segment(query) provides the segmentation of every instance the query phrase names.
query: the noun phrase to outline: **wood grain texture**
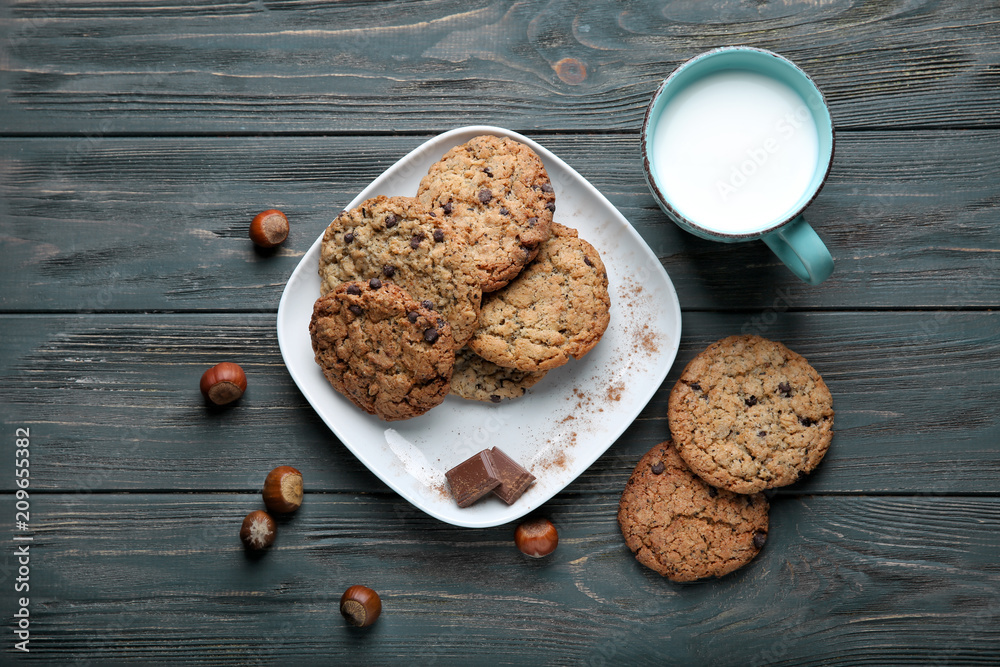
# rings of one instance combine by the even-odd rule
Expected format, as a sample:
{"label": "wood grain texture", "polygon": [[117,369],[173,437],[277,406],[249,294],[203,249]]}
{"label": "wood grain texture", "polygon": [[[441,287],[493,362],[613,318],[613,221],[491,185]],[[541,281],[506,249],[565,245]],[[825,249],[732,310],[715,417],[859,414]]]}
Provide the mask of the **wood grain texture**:
{"label": "wood grain texture", "polygon": [[663,78],[680,62],[715,47],[737,44],[765,47],[785,54],[813,75],[827,95],[839,128],[996,127],[1000,124],[1000,10],[995,3],[888,0],[859,3],[850,0],[766,2],[673,0],[581,4],[570,0],[500,3],[477,0],[385,3],[251,2],[194,5],[96,1],[63,3],[41,1],[4,3],[0,21],[0,133],[206,133],[428,131],[487,121],[516,129],[637,130],[647,101]]}
{"label": "wood grain texture", "polygon": [[[224,494],[164,495],[36,496],[31,585],[32,610],[41,618],[31,646],[45,664],[179,663],[200,665],[331,664],[348,655],[358,664],[554,664],[727,665],[994,664],[1000,648],[1000,577],[994,562],[1000,543],[1000,500],[961,498],[788,497],[773,499],[768,542],[756,561],[721,580],[675,585],[637,564],[622,540],[616,521],[618,493],[560,495],[544,509],[561,531],[559,548],[540,562],[524,558],[512,545],[512,525],[482,530],[459,529],[411,512],[397,496],[309,494],[295,517],[280,524],[276,545],[259,561],[245,557],[236,535],[243,515],[261,505],[257,496]],[[341,592],[357,582],[374,587],[382,596],[383,612],[377,624],[362,634],[345,626],[336,609]],[[0,613],[13,615],[11,594],[0,597]]]}
{"label": "wood grain texture", "polygon": [[[292,269],[338,211],[379,174],[428,137],[367,137],[308,138],[0,139],[0,244],[5,260],[0,266],[0,310],[16,311],[274,310]],[[793,276],[762,243],[724,244],[703,240],[680,230],[657,208],[643,180],[637,135],[542,135],[535,137],[600,189],[642,235],[667,269],[685,309],[799,309],[873,307],[997,307],[1000,303],[1000,237],[997,233],[1000,131],[940,132],[867,132],[842,135],[830,179],[806,215],[832,250],[836,263],[834,275],[819,288],[808,287]],[[246,235],[249,222],[258,211],[279,207],[291,217],[291,236],[276,254],[256,253]],[[573,225],[568,211],[556,211],[556,220]]]}
{"label": "wood grain texture", "polygon": [[[32,488],[86,493],[106,491],[256,490],[271,468],[286,463],[301,469],[311,490],[360,492],[387,488],[366,470],[323,424],[298,391],[285,368],[277,346],[272,314],[144,316],[139,322],[132,315],[56,316],[3,316],[0,323],[6,334],[0,341],[0,420],[9,428],[30,426],[37,449]],[[937,312],[720,314],[686,313],[680,353],[663,386],[613,448],[569,488],[582,492],[602,492],[623,486],[640,455],[668,435],[667,394],[686,363],[713,341],[735,333],[757,333],[782,341],[808,358],[830,386],[837,415],[832,448],[816,473],[790,489],[797,493],[888,493],[983,494],[1000,492],[1000,424],[995,407],[1000,400],[1000,312]],[[240,362],[248,374],[248,394],[232,409],[207,410],[197,387],[202,371],[223,360]],[[0,455],[13,459],[13,441],[1,442]],[[13,490],[13,477],[0,480],[1,489]],[[511,434],[492,433],[496,445]],[[543,381],[531,393],[546,391]]]}

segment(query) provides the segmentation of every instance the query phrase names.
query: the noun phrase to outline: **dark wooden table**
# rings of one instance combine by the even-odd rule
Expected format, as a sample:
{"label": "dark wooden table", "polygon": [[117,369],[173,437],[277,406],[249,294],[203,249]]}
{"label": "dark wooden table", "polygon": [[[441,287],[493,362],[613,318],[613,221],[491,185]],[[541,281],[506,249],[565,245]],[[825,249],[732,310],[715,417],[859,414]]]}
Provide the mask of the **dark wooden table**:
{"label": "dark wooden table", "polygon": [[[2,397],[0,575],[1,663],[84,665],[169,662],[199,664],[664,664],[997,664],[1000,659],[1000,206],[1000,9],[995,2],[848,1],[500,2],[102,2],[95,0],[4,1],[0,11],[0,391]],[[512,544],[513,525],[477,530],[452,527],[416,511],[375,477],[330,433],[296,388],[278,352],[274,317],[285,282],[301,256],[341,207],[391,163],[442,130],[481,122],[509,127],[548,146],[608,196],[658,255],[675,284],[683,309],[683,338],[676,364],[652,400],[605,455],[542,509],[562,531],[558,552],[542,561],[525,560]],[[804,354],[825,377],[835,397],[836,434],[825,462],[811,478],[773,494],[769,543],[752,565],[720,580],[677,586],[636,564],[615,523],[618,498],[639,455],[667,436],[666,398],[683,365],[713,340],[739,332],[761,332]],[[658,211],[641,176],[638,137],[644,108],[660,81],[680,62],[713,47],[744,43],[779,51],[807,69],[828,96],[839,138],[830,180],[808,213],[837,260],[834,276],[819,288],[798,281],[759,243],[720,245],[685,234]],[[307,499],[264,559],[247,559],[236,535],[268,469],[295,465],[306,475]],[[206,410],[197,387],[202,370],[224,359],[244,365],[251,389],[232,410]],[[336,609],[340,593],[357,582],[380,591],[385,613],[367,633],[348,629]],[[251,216],[275,206],[292,218],[291,237],[277,253],[256,253],[245,236]],[[16,526],[16,432],[30,431],[29,522]],[[28,597],[30,654],[15,649],[20,597]]]}

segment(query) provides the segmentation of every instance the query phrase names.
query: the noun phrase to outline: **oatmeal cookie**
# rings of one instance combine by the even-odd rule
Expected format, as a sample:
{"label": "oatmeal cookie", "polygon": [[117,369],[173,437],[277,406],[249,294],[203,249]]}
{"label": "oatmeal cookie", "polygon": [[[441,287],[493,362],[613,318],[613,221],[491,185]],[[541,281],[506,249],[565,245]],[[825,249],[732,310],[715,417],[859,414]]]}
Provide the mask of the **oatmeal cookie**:
{"label": "oatmeal cookie", "polygon": [[451,384],[451,393],[466,399],[499,403],[504,399],[516,398],[524,395],[527,389],[539,382],[545,375],[547,371],[529,372],[498,366],[478,356],[466,346],[456,356],[456,361]]}
{"label": "oatmeal cookie", "polygon": [[747,564],[759,553],[767,538],[769,505],[763,494],[743,495],[714,488],[693,474],[670,442],[666,441],[657,445],[641,458],[630,477],[620,500],[618,518],[620,528],[627,544],[639,562],[673,581],[684,582],[709,577],[721,577]]}
{"label": "oatmeal cookie", "polygon": [[421,414],[441,403],[448,394],[454,363],[454,345],[450,326],[439,314],[424,307],[398,286],[373,278],[366,282],[355,281],[342,283],[316,301],[310,325],[310,333],[316,361],[333,387],[363,410],[389,421],[407,419]]}
{"label": "oatmeal cookie", "polygon": [[564,364],[571,358],[581,358],[598,343],[609,323],[610,298],[606,270],[596,249],[578,236],[576,230],[555,223],[552,237],[543,243],[536,259],[507,287],[484,297],[478,328],[468,345],[480,357],[501,366],[532,372],[548,370]]}
{"label": "oatmeal cookie", "polygon": [[367,200],[352,210],[342,212],[327,228],[322,241],[319,268],[322,295],[347,281],[366,281],[373,278],[397,284],[426,308],[439,312],[451,326],[457,351],[476,330],[481,297],[478,273],[468,248],[458,233],[443,226],[413,198],[380,196]]}
{"label": "oatmeal cookie", "polygon": [[451,149],[431,167],[419,186],[417,197],[438,216],[442,223],[461,232],[469,244],[481,274],[483,292],[492,292],[506,285],[537,254],[539,245],[549,237],[555,205],[555,194],[542,161],[531,148],[510,138],[482,135]]}
{"label": "oatmeal cookie", "polygon": [[688,364],[670,394],[668,406],[669,425],[679,453],[695,473],[712,485],[740,493],[752,493],[793,483],[813,470],[823,458],[831,442],[834,413],[832,396],[822,378],[805,359],[782,344],[754,335],[730,336],[711,345]]}

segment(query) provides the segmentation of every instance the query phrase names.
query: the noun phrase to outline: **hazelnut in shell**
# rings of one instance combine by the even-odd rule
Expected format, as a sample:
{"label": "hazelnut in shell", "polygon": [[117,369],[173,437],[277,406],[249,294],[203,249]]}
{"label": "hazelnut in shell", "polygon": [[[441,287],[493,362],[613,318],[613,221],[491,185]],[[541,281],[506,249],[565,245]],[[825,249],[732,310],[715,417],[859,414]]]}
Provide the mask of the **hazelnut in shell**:
{"label": "hazelnut in shell", "polygon": [[272,545],[276,536],[276,524],[273,518],[263,510],[256,510],[249,513],[243,521],[240,532],[241,540],[248,551],[263,551]]}
{"label": "hazelnut in shell", "polygon": [[201,393],[212,403],[216,405],[226,405],[240,399],[247,387],[247,379],[245,373],[239,365],[231,362],[222,362],[207,370],[203,375],[200,382]]}
{"label": "hazelnut in shell", "polygon": [[518,526],[515,532],[515,543],[519,550],[532,558],[541,558],[548,555],[554,551],[558,544],[558,533],[552,522],[544,518],[537,518],[526,521]]}
{"label": "hazelnut in shell", "polygon": [[372,625],[377,619],[381,611],[381,600],[377,592],[370,588],[360,585],[355,585],[348,588],[342,596],[340,604],[341,613],[349,624],[358,627],[366,627]]}
{"label": "hazelnut in shell", "polygon": [[287,514],[295,511],[301,506],[303,498],[303,481],[301,472],[290,466],[285,465],[274,468],[267,476],[265,480],[262,494],[264,503],[269,511],[278,514]]}
{"label": "hazelnut in shell", "polygon": [[252,221],[249,228],[249,236],[253,243],[262,248],[272,248],[286,240],[289,232],[289,225],[287,217],[278,209],[269,209],[258,214]]}

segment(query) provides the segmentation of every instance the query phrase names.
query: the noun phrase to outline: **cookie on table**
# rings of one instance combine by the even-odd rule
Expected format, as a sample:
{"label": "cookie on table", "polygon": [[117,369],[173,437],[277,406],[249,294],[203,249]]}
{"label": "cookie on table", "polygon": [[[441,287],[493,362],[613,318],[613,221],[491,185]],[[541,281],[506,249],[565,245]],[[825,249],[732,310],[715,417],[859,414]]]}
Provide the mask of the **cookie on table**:
{"label": "cookie on table", "polygon": [[389,421],[407,419],[424,413],[442,402],[449,392],[454,360],[454,345],[450,326],[439,314],[424,307],[398,286],[374,278],[366,282],[355,281],[342,283],[316,301],[310,324],[310,334],[316,361],[333,387],[363,410]]}
{"label": "cookie on table", "polygon": [[546,371],[530,372],[498,366],[480,357],[465,346],[457,354],[452,378],[451,393],[465,399],[499,403],[504,399],[518,398],[524,395],[527,390],[538,382],[546,375]]}
{"label": "cookie on table", "polygon": [[552,237],[541,245],[538,256],[504,289],[484,296],[479,327],[468,344],[476,354],[497,365],[529,372],[545,371],[566,364],[570,358],[581,358],[598,343],[609,323],[610,298],[606,270],[596,249],[578,236],[576,230],[554,223]]}
{"label": "cookie on table", "polygon": [[767,538],[769,505],[763,494],[743,495],[714,488],[695,475],[687,466],[669,440],[655,446],[640,459],[627,483],[619,504],[618,521],[627,545],[640,563],[673,581],[686,582],[708,577],[721,577],[747,564],[759,553]]}
{"label": "cookie on table", "polygon": [[555,195],[542,161],[531,148],[510,138],[482,135],[451,149],[431,167],[419,186],[417,197],[445,223],[460,231],[468,242],[480,270],[483,292],[492,292],[506,285],[537,254],[539,244],[549,238],[555,204]]}
{"label": "cookie on table", "polygon": [[478,274],[467,245],[457,232],[444,227],[414,198],[381,196],[367,200],[352,210],[342,212],[326,229],[321,246],[319,268],[322,295],[344,282],[376,278],[399,285],[426,308],[439,312],[451,326],[457,351],[476,330],[481,297]]}
{"label": "cookie on table", "polygon": [[813,470],[823,458],[831,442],[834,413],[832,396],[822,378],[805,358],[779,343],[752,334],[726,337],[711,345],[688,364],[670,394],[668,406],[669,426],[680,454],[695,473],[714,486],[740,493],[752,493],[793,483]]}

